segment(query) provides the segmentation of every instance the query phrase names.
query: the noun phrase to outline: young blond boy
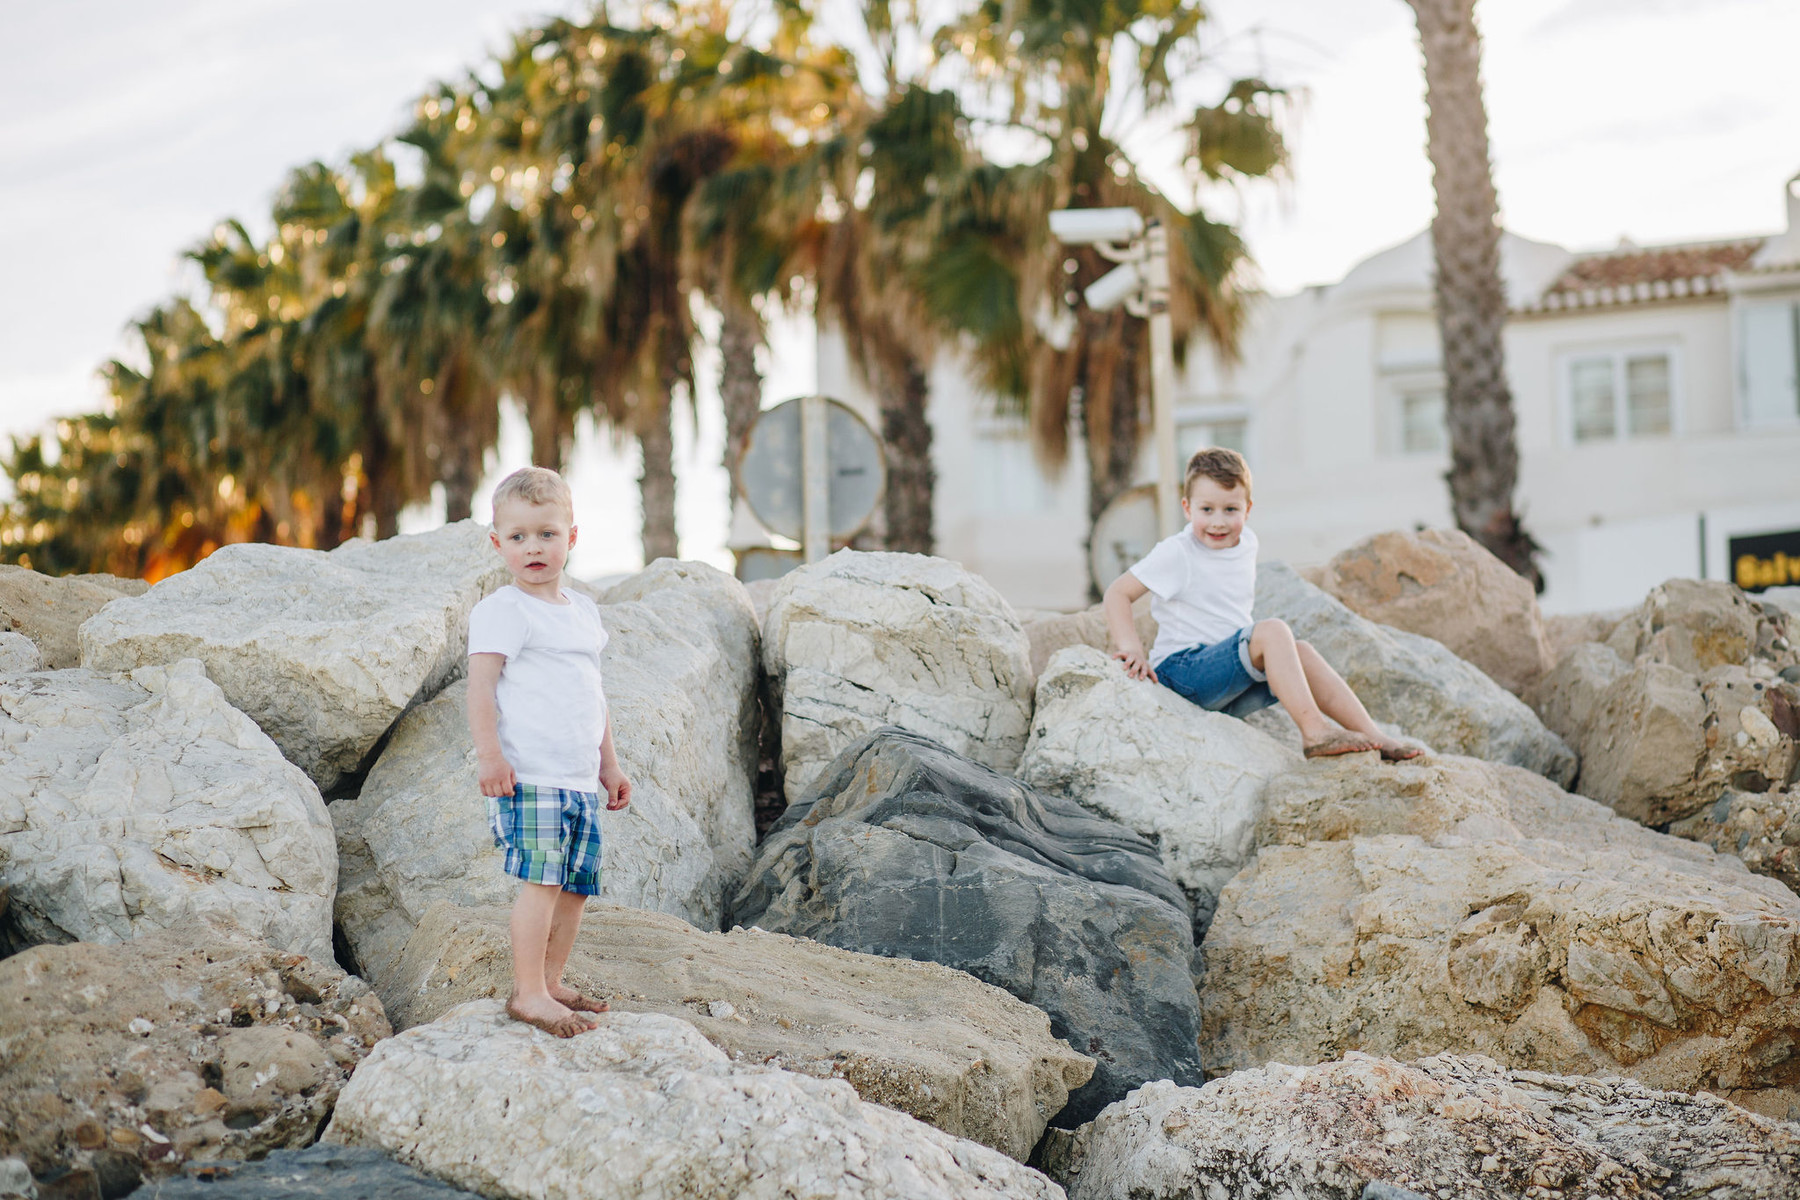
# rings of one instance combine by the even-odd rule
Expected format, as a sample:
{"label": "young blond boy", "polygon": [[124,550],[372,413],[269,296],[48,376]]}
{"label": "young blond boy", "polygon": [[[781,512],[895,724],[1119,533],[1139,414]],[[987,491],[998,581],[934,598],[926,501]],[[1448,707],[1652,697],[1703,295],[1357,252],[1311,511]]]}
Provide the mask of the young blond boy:
{"label": "young blond boy", "polygon": [[505,1009],[514,1018],[564,1038],[595,1028],[587,1014],[607,1011],[608,1005],[566,987],[560,979],[580,924],[585,898],[600,893],[602,854],[599,792],[604,792],[606,811],[627,807],[633,786],[618,765],[601,679],[601,652],[608,638],[593,601],[562,586],[565,561],[577,538],[570,489],[556,472],[531,466],[508,475],[494,491],[492,540],[513,580],[478,603],[470,613],[467,715],[496,846],[505,849],[504,870],[523,881],[510,921],[515,983]]}
{"label": "young blond boy", "polygon": [[[1252,620],[1257,538],[1245,524],[1252,505],[1250,468],[1236,451],[1217,447],[1200,450],[1189,460],[1181,505],[1190,525],[1161,542],[1106,590],[1103,610],[1120,659],[1131,677],[1159,682],[1204,708],[1242,717],[1280,701],[1299,727],[1306,757],[1323,757],[1377,749],[1390,761],[1416,757],[1421,747],[1386,734],[1377,726],[1349,686],[1308,642],[1296,640],[1287,623],[1278,619]],[[1154,647],[1147,657],[1132,620],[1131,604],[1148,592],[1159,628]]]}

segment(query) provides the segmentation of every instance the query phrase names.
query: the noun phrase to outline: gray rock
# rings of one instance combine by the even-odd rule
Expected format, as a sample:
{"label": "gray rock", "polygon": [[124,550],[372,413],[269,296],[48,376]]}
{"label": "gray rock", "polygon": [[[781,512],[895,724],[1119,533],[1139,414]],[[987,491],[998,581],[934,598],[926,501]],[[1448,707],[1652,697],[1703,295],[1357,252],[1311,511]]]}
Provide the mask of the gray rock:
{"label": "gray rock", "polygon": [[886,728],[849,746],[772,830],[733,909],[736,921],[865,953],[944,963],[1003,989],[1049,1014],[1053,1033],[1099,1061],[1093,1080],[1075,1093],[1053,1124],[1072,1127],[1147,1079],[1203,1080],[1196,1044],[1199,1012],[1191,974],[1192,936],[1186,901],[1144,838],[1063,798],[1044,795],[911,732]]}
{"label": "gray rock", "polygon": [[404,709],[433,695],[465,668],[468,612],[476,601],[508,578],[483,525],[466,520],[428,533],[373,542],[353,540],[328,553],[259,543],[228,544],[193,567],[160,582],[142,596],[114,601],[80,627],[82,666],[112,671],[197,657],[234,706],[248,714],[325,791],[356,769]]}
{"label": "gray rock", "polygon": [[149,1182],[137,1195],[144,1200],[448,1200],[475,1195],[424,1174],[375,1149],[323,1143],[298,1150],[277,1150],[255,1163],[216,1163],[190,1167],[183,1175]]}
{"label": "gray rock", "polygon": [[1299,637],[1310,642],[1349,683],[1376,721],[1396,726],[1442,753],[1464,755],[1526,768],[1567,787],[1576,774],[1577,757],[1563,740],[1547,729],[1532,710],[1474,666],[1431,639],[1380,625],[1359,616],[1283,563],[1258,564],[1255,619],[1283,618]]}

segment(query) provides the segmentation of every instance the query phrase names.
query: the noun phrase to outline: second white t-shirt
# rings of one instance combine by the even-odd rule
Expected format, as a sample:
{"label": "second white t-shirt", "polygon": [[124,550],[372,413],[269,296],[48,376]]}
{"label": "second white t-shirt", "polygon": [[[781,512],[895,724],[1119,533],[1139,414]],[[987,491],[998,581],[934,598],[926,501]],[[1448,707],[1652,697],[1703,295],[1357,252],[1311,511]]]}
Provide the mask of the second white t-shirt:
{"label": "second white t-shirt", "polygon": [[569,603],[560,605],[535,598],[515,586],[503,586],[474,606],[469,619],[469,654],[498,653],[507,657],[497,687],[499,737],[503,753],[520,783],[588,792],[598,791],[599,747],[606,728],[606,704],[602,685],[601,653],[608,640],[597,606],[585,595],[565,589],[560,593]]}
{"label": "second white t-shirt", "polygon": [[1243,528],[1237,546],[1217,550],[1204,547],[1186,526],[1177,533],[1162,540],[1129,572],[1152,593],[1151,612],[1159,627],[1149,661],[1154,668],[1172,653],[1195,646],[1215,644],[1252,623],[1257,539],[1251,529]]}

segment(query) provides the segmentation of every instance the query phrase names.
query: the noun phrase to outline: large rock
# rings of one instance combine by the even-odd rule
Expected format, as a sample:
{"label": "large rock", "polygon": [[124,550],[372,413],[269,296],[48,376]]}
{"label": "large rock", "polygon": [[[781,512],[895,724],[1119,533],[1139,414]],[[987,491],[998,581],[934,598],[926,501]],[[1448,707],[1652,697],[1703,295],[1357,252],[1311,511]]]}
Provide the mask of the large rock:
{"label": "large rock", "polygon": [[11,895],[0,942],[120,941],[204,913],[228,914],[250,932],[282,948],[329,961],[337,858],[330,818],[316,787],[208,680],[199,662],[188,661],[109,676],[78,669],[0,677],[0,892]]}
{"label": "large rock", "polygon": [[1651,590],[1642,605],[1616,628],[1610,640],[1627,661],[1643,656],[1697,675],[1717,666],[1746,664],[1758,646],[1758,625],[1767,619],[1756,604],[1734,585],[1725,582],[1672,579]]}
{"label": "large rock", "polygon": [[1442,1052],[1486,1054],[1512,1067],[1587,1075],[1627,1075],[1659,1088],[1712,1091],[1775,1116],[1800,1115],[1800,897],[1703,847],[1653,832],[1523,771],[1463,759],[1421,764],[1317,763],[1270,784],[1258,857],[1226,887],[1205,945],[1205,1051],[1214,1070],[1246,1069],[1271,1061],[1307,1064],[1331,1060],[1352,1049],[1409,1058]]}
{"label": "large rock", "polygon": [[1479,670],[1431,639],[1370,622],[1306,581],[1284,563],[1259,563],[1254,616],[1258,619],[1282,618],[1297,636],[1310,642],[1345,679],[1377,721],[1395,726],[1443,753],[1465,755],[1526,768],[1566,787],[1576,774],[1576,757],[1562,739],[1545,728],[1530,708]]}
{"label": "large rock", "polygon": [[1238,719],[1202,709],[1167,688],[1131,678],[1101,651],[1082,645],[1059,651],[1039,681],[1032,734],[1017,775],[1028,786],[1070,797],[1095,812],[1122,823],[1152,841],[1193,909],[1197,941],[1211,920],[1219,891],[1253,853],[1256,823],[1262,812],[1262,792],[1269,778],[1301,765],[1301,756]]}
{"label": "large rock", "polygon": [[593,1032],[562,1041],[505,1017],[500,1001],[476,1001],[379,1044],[339,1098],[326,1141],[380,1147],[421,1170],[487,1196],[525,1200],[767,1198],[806,1196],[962,1200],[1062,1196],[1043,1176],[982,1145],[951,1137],[903,1114],[861,1101],[848,1083],[733,1062],[686,1021],[660,1014],[608,1013]]}
{"label": "large rock", "polygon": [[210,1163],[169,1179],[151,1181],[138,1195],[141,1200],[464,1200],[475,1195],[421,1173],[374,1149],[331,1144],[318,1144],[297,1150],[276,1150],[258,1162]]}
{"label": "large rock", "polygon": [[[1078,612],[1020,612],[1019,616],[1028,640],[1033,676],[1041,676],[1054,656],[1060,651],[1071,646],[1086,645],[1110,655],[1120,648],[1113,642],[1102,605],[1096,605]],[[1151,596],[1147,594],[1133,605],[1133,624],[1143,645],[1147,651],[1154,643],[1158,626],[1150,611]]]}
{"label": "large rock", "polygon": [[1539,684],[1532,697],[1547,724],[1567,738],[1581,753],[1577,790],[1646,825],[1659,826],[1706,811],[1730,788],[1763,791],[1786,784],[1800,763],[1800,747],[1793,736],[1800,731],[1800,690],[1776,677],[1765,664],[1712,666],[1701,677],[1646,652],[1629,665],[1609,646],[1589,643],[1572,650]]}
{"label": "large rock", "polygon": [[1700,813],[1673,823],[1668,831],[1673,835],[1707,844],[1721,853],[1736,855],[1751,871],[1773,878],[1800,894],[1800,789],[1790,788],[1757,793],[1726,789],[1714,803]]}
{"label": "large rock", "polygon": [[1326,566],[1321,587],[1353,611],[1370,620],[1433,639],[1476,666],[1509,691],[1519,696],[1552,665],[1551,649],[1532,585],[1464,532],[1452,528],[1390,532],[1375,535],[1336,555]]}
{"label": "large rock", "polygon": [[1033,683],[1028,640],[1011,607],[988,583],[948,560],[910,554],[840,551],[823,561],[791,572],[781,579],[764,623],[763,662],[781,707],[782,772],[788,801],[797,800],[824,766],[853,741],[889,724],[923,734],[978,762],[1006,773],[1014,770],[1028,735]]}
{"label": "large rock", "polygon": [[43,661],[40,649],[35,642],[22,633],[8,631],[0,633],[0,675],[24,673],[43,669]]}
{"label": "large rock", "polygon": [[[1094,1063],[1052,1036],[1048,1017],[1001,990],[941,965],[862,955],[758,929],[709,934],[662,914],[608,906],[588,912],[564,976],[575,988],[611,999],[614,1010],[661,1013],[686,1020],[737,1063],[767,1064],[819,1078],[845,1078],[865,1100],[908,1113],[946,1132],[983,1143],[1021,1161],[1033,1150],[1047,1122],[1092,1075]],[[505,909],[461,909],[439,904],[419,927],[382,995],[398,1028],[424,1023],[469,1000],[509,995],[511,960]]]}
{"label": "large rock", "polygon": [[[756,631],[742,586],[729,576],[703,564],[662,560],[604,594],[601,615],[611,637],[603,656],[603,674],[619,761],[635,784],[630,808],[601,816],[605,842],[602,897],[613,903],[668,912],[705,928],[720,928],[725,900],[748,871],[754,840],[752,787],[756,762]],[[502,870],[503,853],[494,847],[466,722],[466,684],[457,683],[402,718],[357,797],[333,804],[343,868],[336,912],[363,974],[380,984],[426,911],[439,900],[466,907],[511,903],[518,884]]]}
{"label": "large rock", "polygon": [[195,921],[117,945],[39,946],[0,962],[0,1156],[22,1156],[41,1179],[62,1173],[58,1195],[78,1195],[97,1185],[101,1195],[121,1195],[143,1174],[168,1173],[191,1159],[255,1159],[270,1149],[311,1144],[344,1082],[372,1045],[390,1033],[379,1002],[363,983],[325,960],[280,952],[225,923]]}
{"label": "large rock", "polygon": [[63,669],[80,666],[79,627],[113,599],[144,594],[150,585],[142,581],[101,574],[54,577],[14,565],[0,565],[0,632],[17,632],[31,639],[38,646],[44,668]]}
{"label": "large rock", "polygon": [[1099,1060],[1093,1080],[1075,1093],[1054,1123],[1072,1127],[1147,1078],[1198,1082],[1204,1077],[1196,1048],[1198,1010],[1191,974],[1191,923],[1183,895],[1166,874],[1148,841],[1066,799],[1037,792],[911,732],[888,728],[849,746],[770,833],[733,911],[736,921],[864,953],[937,962],[968,972],[1048,1013],[1053,1034]]}
{"label": "large rock", "polygon": [[1507,1071],[1489,1059],[1446,1055],[1405,1063],[1353,1053],[1341,1061],[1306,1068],[1277,1064],[1243,1071],[1198,1089],[1150,1083],[1047,1153],[1047,1168],[1067,1186],[1071,1200],[1184,1200],[1191,1197],[1287,1197],[1332,1200],[1404,1195],[1529,1200],[1560,1196],[1615,1200],[1711,1196],[1747,1200],[1782,1200],[1800,1193],[1800,1126],[1764,1118],[1711,1096],[1656,1091],[1633,1082]]}
{"label": "large rock", "polygon": [[249,714],[295,763],[327,791],[359,765],[404,709],[433,695],[464,669],[468,612],[476,601],[509,578],[482,525],[468,520],[429,533],[369,543],[358,539],[327,552],[251,543],[224,546],[194,567],[161,581],[146,594],[111,604],[81,627],[81,665],[108,672],[191,657],[200,659],[234,706]]}

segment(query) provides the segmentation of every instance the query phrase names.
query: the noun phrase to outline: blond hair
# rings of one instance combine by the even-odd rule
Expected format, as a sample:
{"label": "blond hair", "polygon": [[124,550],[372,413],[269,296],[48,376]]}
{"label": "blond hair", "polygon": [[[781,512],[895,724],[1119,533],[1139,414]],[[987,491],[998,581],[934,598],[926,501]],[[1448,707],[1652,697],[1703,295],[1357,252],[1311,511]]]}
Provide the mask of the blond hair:
{"label": "blond hair", "polygon": [[492,505],[496,519],[503,503],[516,500],[532,505],[560,504],[572,523],[574,516],[571,490],[560,474],[547,468],[531,466],[518,469],[507,476],[497,485],[492,498]]}
{"label": "blond hair", "polygon": [[1251,473],[1246,461],[1237,451],[1222,447],[1205,447],[1195,452],[1188,462],[1182,492],[1184,498],[1190,497],[1194,481],[1204,476],[1227,489],[1242,486],[1248,501],[1252,492]]}

